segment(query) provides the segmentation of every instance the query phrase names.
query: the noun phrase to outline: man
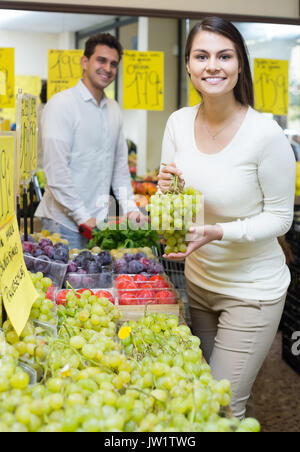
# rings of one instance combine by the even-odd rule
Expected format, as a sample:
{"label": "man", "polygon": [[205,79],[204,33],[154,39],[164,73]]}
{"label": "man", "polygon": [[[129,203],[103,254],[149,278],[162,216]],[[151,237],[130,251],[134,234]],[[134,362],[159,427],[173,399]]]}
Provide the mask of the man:
{"label": "man", "polygon": [[70,247],[81,249],[86,246],[87,240],[78,233],[78,226],[84,224],[91,229],[107,217],[108,197],[111,187],[125,214],[133,222],[144,221],[135,203],[128,166],[128,148],[123,134],[121,109],[116,101],[105,97],[104,89],[115,80],[122,53],[122,47],[115,37],[107,33],[90,37],[86,44],[82,60],[83,76],[76,86],[61,92],[52,97],[46,105],[42,119],[42,126],[44,153],[44,169],[47,180],[47,188],[35,215],[42,218],[42,227],[52,232],[58,232],[69,241]]}

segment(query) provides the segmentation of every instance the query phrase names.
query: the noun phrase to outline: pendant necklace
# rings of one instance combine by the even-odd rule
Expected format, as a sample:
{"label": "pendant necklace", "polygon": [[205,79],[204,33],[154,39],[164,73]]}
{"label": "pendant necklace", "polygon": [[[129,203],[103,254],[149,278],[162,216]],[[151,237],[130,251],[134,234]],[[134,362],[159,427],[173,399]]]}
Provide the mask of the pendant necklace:
{"label": "pendant necklace", "polygon": [[[227,127],[234,122],[235,119],[237,118],[238,114],[241,110],[243,105],[241,105],[237,112],[233,115],[232,119],[229,120],[217,133],[213,134],[209,128],[206,123],[204,111],[204,110],[202,107],[203,115],[203,121],[205,128],[210,136],[213,140],[216,140],[216,137]],[[203,104],[201,105],[203,106]]]}

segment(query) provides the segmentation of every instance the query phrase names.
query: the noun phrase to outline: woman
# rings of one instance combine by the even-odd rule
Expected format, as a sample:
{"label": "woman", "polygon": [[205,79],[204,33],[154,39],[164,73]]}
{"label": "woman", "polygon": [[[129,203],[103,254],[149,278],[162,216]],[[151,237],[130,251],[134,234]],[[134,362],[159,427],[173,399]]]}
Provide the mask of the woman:
{"label": "woman", "polygon": [[281,317],[290,276],[283,252],[276,238],[288,232],[292,222],[295,180],[295,158],[286,137],[276,122],[267,118],[253,109],[253,89],[247,52],[241,34],[231,23],[216,17],[210,17],[195,25],[188,37],[185,50],[186,65],[191,81],[202,97],[201,105],[183,108],[172,114],[168,121],[163,139],[162,160],[168,166],[162,166],[159,176],[159,186],[162,193],[168,189],[173,174],[180,176],[181,183],[199,189],[204,195],[205,226],[191,229],[193,241],[189,243],[186,253],[170,254],[166,257],[175,260],[186,258],[186,278],[193,333],[199,336],[202,349],[216,379],[228,378],[231,382],[232,394],[231,409],[240,420],[244,417],[252,386],[275,337]]}

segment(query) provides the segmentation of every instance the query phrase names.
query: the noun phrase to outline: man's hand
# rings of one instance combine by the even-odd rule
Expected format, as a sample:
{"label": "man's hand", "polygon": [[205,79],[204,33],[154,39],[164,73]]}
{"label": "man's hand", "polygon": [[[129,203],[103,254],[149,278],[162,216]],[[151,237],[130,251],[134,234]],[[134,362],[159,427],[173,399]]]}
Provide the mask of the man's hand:
{"label": "man's hand", "polygon": [[223,236],[223,230],[221,226],[217,225],[207,225],[203,226],[193,227],[189,230],[190,234],[188,236],[189,242],[187,247],[187,251],[184,253],[171,253],[167,255],[165,254],[162,256],[165,258],[174,261],[182,261],[187,257],[193,252],[199,248],[212,241],[217,240],[221,240]]}
{"label": "man's hand", "polygon": [[96,218],[91,218],[84,223],[87,227],[88,227],[92,229],[94,229],[96,226]]}

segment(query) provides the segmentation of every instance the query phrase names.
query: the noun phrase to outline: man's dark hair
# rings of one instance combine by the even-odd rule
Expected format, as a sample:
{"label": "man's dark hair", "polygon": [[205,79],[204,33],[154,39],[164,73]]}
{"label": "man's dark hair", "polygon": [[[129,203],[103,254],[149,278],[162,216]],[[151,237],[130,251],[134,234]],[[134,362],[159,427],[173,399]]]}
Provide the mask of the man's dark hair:
{"label": "man's dark hair", "polygon": [[46,104],[47,102],[47,80],[43,80],[42,83],[40,95],[40,99],[41,103]]}
{"label": "man's dark hair", "polygon": [[92,36],[86,41],[85,46],[84,54],[88,59],[92,56],[95,51],[95,47],[98,45],[104,45],[117,50],[119,56],[119,60],[120,62],[123,52],[123,48],[119,41],[118,41],[116,37],[115,37],[109,33],[102,33],[100,34],[94,35]]}

